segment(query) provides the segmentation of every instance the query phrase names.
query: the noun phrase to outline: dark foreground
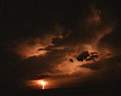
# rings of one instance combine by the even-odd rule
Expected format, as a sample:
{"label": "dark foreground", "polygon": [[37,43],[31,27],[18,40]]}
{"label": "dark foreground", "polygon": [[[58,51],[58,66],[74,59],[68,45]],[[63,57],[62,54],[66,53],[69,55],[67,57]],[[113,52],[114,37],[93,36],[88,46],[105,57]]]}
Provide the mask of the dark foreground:
{"label": "dark foreground", "polygon": [[116,88],[97,88],[90,87],[86,88],[64,88],[50,89],[42,90],[26,89],[18,89],[20,90],[16,89],[13,89],[7,90],[3,92],[3,96],[121,96],[120,89]]}

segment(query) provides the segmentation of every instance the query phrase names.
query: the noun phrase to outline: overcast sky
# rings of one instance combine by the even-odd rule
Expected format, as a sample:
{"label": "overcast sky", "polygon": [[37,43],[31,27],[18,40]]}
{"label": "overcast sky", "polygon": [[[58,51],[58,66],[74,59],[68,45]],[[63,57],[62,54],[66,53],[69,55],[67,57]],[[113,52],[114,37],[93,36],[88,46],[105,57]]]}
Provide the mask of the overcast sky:
{"label": "overcast sky", "polygon": [[[96,80],[96,83],[106,82],[110,79],[110,82],[116,82],[121,79],[119,78],[121,67],[121,63],[120,59],[121,55],[120,48],[121,48],[120,41],[121,41],[120,37],[121,35],[120,30],[121,17],[120,19],[121,11],[119,2],[115,2],[101,1],[99,2],[95,0],[91,1],[80,0],[74,1],[76,0],[71,0],[67,1],[63,0],[42,0],[44,1],[38,0],[29,0],[28,2],[23,0],[16,1],[16,0],[9,1],[7,0],[2,0],[0,11],[0,35],[0,46],[2,47],[1,52],[1,64],[2,82],[7,84],[2,86],[7,86],[11,85],[20,86],[24,87],[26,85],[22,84],[30,80],[44,78],[51,81],[56,82],[57,85],[51,85],[57,87],[62,87],[63,85],[67,87],[71,84],[76,84],[80,86],[84,82],[92,83],[93,84]],[[96,63],[88,62],[93,65],[83,65],[83,62],[77,61],[75,57],[79,55],[80,51],[81,52],[85,50],[90,51],[95,51],[99,53],[101,58]],[[71,57],[74,61],[73,63],[69,61]],[[63,50],[65,48],[69,48],[73,50]],[[45,50],[38,50],[42,48]],[[13,82],[10,85],[9,82]]]}

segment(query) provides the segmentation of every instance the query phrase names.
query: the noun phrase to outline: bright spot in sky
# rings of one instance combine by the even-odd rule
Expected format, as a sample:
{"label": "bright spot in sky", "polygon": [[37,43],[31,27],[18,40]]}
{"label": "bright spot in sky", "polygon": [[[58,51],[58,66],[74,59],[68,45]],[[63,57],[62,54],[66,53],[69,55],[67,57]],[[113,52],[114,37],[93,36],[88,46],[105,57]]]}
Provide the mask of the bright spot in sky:
{"label": "bright spot in sky", "polygon": [[42,88],[44,91],[46,84],[47,86],[47,81],[43,80],[38,80],[37,82]]}

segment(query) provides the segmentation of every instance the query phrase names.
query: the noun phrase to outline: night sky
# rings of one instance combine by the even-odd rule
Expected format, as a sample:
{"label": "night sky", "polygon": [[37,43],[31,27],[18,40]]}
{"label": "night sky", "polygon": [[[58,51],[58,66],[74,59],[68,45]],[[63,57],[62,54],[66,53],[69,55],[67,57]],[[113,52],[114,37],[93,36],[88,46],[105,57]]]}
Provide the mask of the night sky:
{"label": "night sky", "polygon": [[[47,89],[66,88],[72,88],[71,90],[86,88],[104,89],[106,92],[110,90],[117,91],[121,85],[121,77],[120,79],[121,71],[121,43],[121,31],[121,13],[120,2],[108,0],[45,0],[1,0],[0,11],[0,62],[0,75],[1,73],[0,81],[0,85],[4,92],[16,93],[19,91],[21,93],[25,90],[38,90],[38,85],[35,84],[34,81],[42,79],[47,80],[48,84]],[[76,59],[79,54],[84,51],[93,52],[97,52],[98,56],[96,60],[83,61],[79,61]]]}

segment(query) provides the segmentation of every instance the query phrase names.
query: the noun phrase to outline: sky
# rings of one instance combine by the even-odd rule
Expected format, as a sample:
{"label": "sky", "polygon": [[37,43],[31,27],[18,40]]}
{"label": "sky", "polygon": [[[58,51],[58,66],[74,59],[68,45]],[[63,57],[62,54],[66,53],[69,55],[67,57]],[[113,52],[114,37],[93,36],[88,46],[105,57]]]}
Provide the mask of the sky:
{"label": "sky", "polygon": [[[1,84],[4,89],[12,87],[14,90],[14,87],[21,88],[36,88],[37,86],[33,81],[35,80],[44,79],[48,81],[48,85],[47,88],[57,88],[81,86],[91,86],[89,85],[99,86],[107,84],[107,85],[116,85],[120,84],[121,62],[121,53],[120,49],[121,47],[120,43],[121,39],[120,40],[121,32],[120,34],[121,16],[121,11],[119,2],[115,1],[106,1],[102,0],[98,1],[94,0],[91,1],[87,0],[71,0],[67,1],[63,0],[42,0],[31,0],[27,1],[21,0],[18,1],[14,0],[9,1],[7,0],[2,0],[0,10],[0,41],[1,53],[0,51],[1,63]],[[82,51],[97,52],[99,57],[96,62],[92,61],[86,61],[82,62],[77,60],[76,58]],[[73,59],[73,62],[70,62],[70,59]]]}

